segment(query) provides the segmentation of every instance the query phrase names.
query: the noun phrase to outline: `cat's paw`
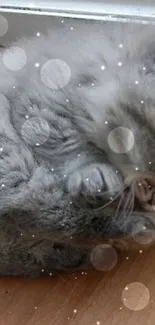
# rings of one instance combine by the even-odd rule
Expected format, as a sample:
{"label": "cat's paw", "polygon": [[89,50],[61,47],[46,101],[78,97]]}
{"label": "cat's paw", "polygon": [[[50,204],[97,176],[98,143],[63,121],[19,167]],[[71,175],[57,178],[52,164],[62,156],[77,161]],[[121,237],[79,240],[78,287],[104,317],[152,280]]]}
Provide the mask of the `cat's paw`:
{"label": "cat's paw", "polygon": [[86,166],[75,172],[68,177],[66,184],[67,192],[73,196],[80,194],[87,195],[95,196],[107,192],[109,192],[109,196],[113,195],[119,191],[123,183],[121,178],[119,174],[117,172],[111,165],[98,163],[100,164],[92,164],[88,166]]}

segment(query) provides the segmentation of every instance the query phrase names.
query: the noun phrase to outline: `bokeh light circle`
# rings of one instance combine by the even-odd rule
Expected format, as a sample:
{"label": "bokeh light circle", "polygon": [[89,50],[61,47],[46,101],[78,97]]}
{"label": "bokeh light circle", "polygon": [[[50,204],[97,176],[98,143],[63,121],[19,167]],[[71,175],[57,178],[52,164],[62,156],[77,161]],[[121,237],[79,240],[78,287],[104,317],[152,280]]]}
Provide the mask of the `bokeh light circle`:
{"label": "bokeh light circle", "polygon": [[108,143],[112,151],[113,151],[116,153],[126,153],[131,150],[134,145],[134,137],[133,133],[130,129],[120,126],[122,127],[117,127],[115,128],[109,133],[108,138]]}
{"label": "bokeh light circle", "polygon": [[8,29],[8,22],[6,18],[2,15],[0,15],[0,36],[2,37],[3,36],[7,33]]}
{"label": "bokeh light circle", "polygon": [[110,270],[115,267],[116,264],[118,259],[116,251],[113,247],[107,244],[101,244],[103,245],[99,245],[94,248],[91,253],[91,262],[95,269],[99,270],[100,271],[106,271]]}
{"label": "bokeh light circle", "polygon": [[66,86],[68,83],[70,79],[71,75],[71,71],[69,67],[66,62],[56,59],[51,59],[44,64],[41,70],[41,78],[44,84],[48,87],[55,90],[60,89]]}
{"label": "bokeh light circle", "polygon": [[25,121],[22,127],[21,133],[22,133],[23,138],[28,144],[33,145],[39,146],[39,145],[44,143],[48,140],[50,133],[50,128],[47,122],[47,121],[42,118],[38,117],[33,117]]}
{"label": "bokeh light circle", "polygon": [[147,287],[143,284],[139,282],[134,282],[129,284],[123,289],[122,294],[122,300],[125,306],[129,309],[134,311],[138,311],[144,309],[148,304],[150,300],[150,293]]}
{"label": "bokeh light circle", "polygon": [[147,230],[144,226],[143,228],[136,231],[134,229],[134,233],[133,231],[132,236],[135,242],[141,245],[148,245],[154,242],[155,240],[155,231],[148,229]]}
{"label": "bokeh light circle", "polygon": [[21,48],[16,46],[13,46],[8,49],[5,50],[3,54],[3,62],[8,69],[16,71],[22,69],[25,65],[27,61],[27,59],[25,51]]}

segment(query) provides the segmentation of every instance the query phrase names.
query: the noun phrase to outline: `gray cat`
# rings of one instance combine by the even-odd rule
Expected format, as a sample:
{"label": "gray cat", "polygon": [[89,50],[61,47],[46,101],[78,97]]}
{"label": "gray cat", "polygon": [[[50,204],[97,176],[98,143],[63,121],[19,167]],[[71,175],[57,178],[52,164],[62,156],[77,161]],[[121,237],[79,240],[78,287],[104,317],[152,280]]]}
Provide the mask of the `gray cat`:
{"label": "gray cat", "polygon": [[126,201],[121,206],[121,199],[114,210],[106,209],[118,196],[122,197],[125,188],[124,179],[137,171],[146,172],[155,172],[155,46],[154,27],[79,21],[74,20],[72,22],[66,20],[64,24],[59,23],[43,36],[21,39],[11,46],[9,53],[7,49],[1,54],[0,69],[1,74],[0,87],[0,274],[14,275],[21,274],[36,276],[60,270],[72,270],[91,266],[90,257],[92,247],[103,242],[128,237],[132,237],[133,233],[142,228],[154,229],[155,219],[153,214],[136,211],[132,212],[134,195],[131,188]]}

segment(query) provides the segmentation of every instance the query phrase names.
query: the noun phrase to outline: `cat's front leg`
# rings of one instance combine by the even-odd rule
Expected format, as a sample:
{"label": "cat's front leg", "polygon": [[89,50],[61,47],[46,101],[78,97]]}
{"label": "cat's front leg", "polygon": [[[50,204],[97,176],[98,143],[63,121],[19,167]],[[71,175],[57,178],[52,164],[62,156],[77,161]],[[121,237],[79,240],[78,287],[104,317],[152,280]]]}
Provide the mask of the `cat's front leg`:
{"label": "cat's front leg", "polygon": [[123,185],[123,181],[122,178],[118,172],[112,165],[105,163],[94,163],[87,165],[83,166],[75,171],[71,174],[68,177],[66,181],[66,187],[68,192],[73,196],[80,194],[87,195],[95,196],[100,194],[107,193],[107,198],[112,196],[119,192]]}

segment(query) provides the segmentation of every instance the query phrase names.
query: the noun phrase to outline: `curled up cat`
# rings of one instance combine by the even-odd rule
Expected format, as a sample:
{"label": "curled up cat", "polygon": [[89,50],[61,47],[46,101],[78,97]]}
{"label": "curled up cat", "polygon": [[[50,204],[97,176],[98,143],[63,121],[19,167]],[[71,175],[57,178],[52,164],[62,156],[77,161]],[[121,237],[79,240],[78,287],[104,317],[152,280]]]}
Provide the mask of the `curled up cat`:
{"label": "curled up cat", "polygon": [[[5,49],[2,53],[0,61],[0,225],[0,275],[15,275],[22,274],[36,276],[54,271],[82,269],[91,266],[90,255],[93,248],[103,243],[127,243],[133,240],[134,234],[144,229],[154,233],[155,226],[154,202],[155,172],[155,44],[154,27],[128,24],[100,23],[73,20],[74,30],[70,30],[70,21],[66,20],[66,24],[58,24],[39,37],[23,38],[10,45],[10,49]],[[25,56],[25,63],[19,70],[19,48]]]}

